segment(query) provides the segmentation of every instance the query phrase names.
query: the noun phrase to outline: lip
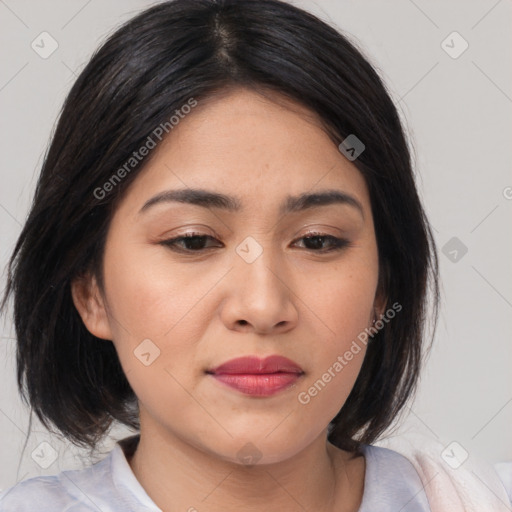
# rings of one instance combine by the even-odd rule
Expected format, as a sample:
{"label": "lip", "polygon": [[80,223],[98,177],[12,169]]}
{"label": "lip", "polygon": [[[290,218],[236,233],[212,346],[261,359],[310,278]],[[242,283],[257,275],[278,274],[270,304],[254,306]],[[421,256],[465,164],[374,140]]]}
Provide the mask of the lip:
{"label": "lip", "polygon": [[282,356],[276,355],[272,355],[263,359],[256,356],[249,356],[236,358],[228,361],[213,369],[208,371],[209,373],[220,374],[269,374],[281,372],[286,373],[303,373],[302,369],[298,364],[291,360]]}
{"label": "lip", "polygon": [[304,373],[301,367],[293,361],[282,356],[274,355],[263,359],[256,356],[242,357],[230,360],[213,369],[206,372],[218,381],[247,395],[264,397],[271,396],[292,386]]}

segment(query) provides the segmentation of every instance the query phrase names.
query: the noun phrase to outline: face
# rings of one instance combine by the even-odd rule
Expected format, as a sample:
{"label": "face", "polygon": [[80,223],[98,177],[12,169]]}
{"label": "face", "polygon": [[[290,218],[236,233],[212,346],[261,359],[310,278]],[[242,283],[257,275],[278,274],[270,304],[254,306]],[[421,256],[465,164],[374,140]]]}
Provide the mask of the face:
{"label": "face", "polygon": [[[225,460],[240,461],[240,450],[248,443],[261,455],[260,463],[281,461],[299,452],[321,435],[346,401],[361,368],[366,346],[360,343],[358,352],[344,358],[361,332],[370,325],[377,299],[378,255],[368,191],[361,173],[340,152],[312,113],[281,98],[282,105],[241,88],[197,106],[177,124],[126,193],[110,224],[104,255],[105,295],[95,302],[74,288],[74,301],[88,329],[96,336],[113,341],[126,376],[139,400],[143,429],[158,431]],[[267,373],[280,369],[280,375],[249,375],[247,368],[230,369],[238,375],[208,372],[237,357],[254,356],[263,359],[274,354],[290,359],[301,369],[256,367]],[[231,209],[223,202],[160,200],[143,207],[151,199],[163,192],[198,189],[231,197]],[[291,199],[304,194],[319,194],[337,191],[339,199],[295,202]]]}

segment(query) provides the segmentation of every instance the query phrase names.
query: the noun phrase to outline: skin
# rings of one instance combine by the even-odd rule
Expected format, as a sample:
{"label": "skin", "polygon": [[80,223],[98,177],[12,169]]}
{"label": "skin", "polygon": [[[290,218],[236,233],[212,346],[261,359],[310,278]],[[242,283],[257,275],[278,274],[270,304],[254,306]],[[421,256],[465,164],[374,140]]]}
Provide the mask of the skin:
{"label": "skin", "polygon": [[[327,442],[327,426],[347,399],[362,365],[366,346],[306,405],[299,403],[298,394],[309,389],[350,346],[360,332],[370,325],[375,311],[382,314],[384,305],[378,288],[378,254],[369,195],[363,176],[341,153],[321,127],[319,119],[304,107],[269,92],[264,96],[243,88],[202,102],[175,127],[127,191],[113,217],[107,237],[104,259],[105,290],[102,295],[93,276],[73,282],[73,300],[89,332],[114,344],[126,375],[139,400],[141,427],[140,445],[128,464],[148,494],[162,510],[233,511],[357,511],[363,495],[365,463],[363,456],[355,457]],[[204,371],[235,357],[250,355],[264,356],[280,354],[298,363],[305,373],[295,385],[269,398],[251,397],[219,383]],[[244,209],[234,212],[175,202],[160,203],[139,214],[144,203],[159,192],[179,188],[201,188],[239,197]],[[359,200],[364,211],[345,204],[333,204],[279,216],[278,209],[285,196],[336,188]],[[190,232],[209,235],[202,252],[178,253],[160,242]],[[321,253],[320,249],[332,247],[329,240],[314,246],[302,238],[313,230],[350,241],[342,250]],[[133,352],[147,338],[161,351],[151,364],[146,367]],[[249,264],[235,249],[250,235],[264,252]],[[246,466],[236,453],[249,442],[261,457],[253,466]]]}

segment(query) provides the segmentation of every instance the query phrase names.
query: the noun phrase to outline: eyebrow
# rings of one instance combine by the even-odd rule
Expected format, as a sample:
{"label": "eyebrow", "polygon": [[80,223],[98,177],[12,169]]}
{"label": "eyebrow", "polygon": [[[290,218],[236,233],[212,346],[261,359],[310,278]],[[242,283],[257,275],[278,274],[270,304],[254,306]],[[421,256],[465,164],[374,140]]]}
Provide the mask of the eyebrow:
{"label": "eyebrow", "polygon": [[[242,210],[242,203],[237,197],[229,196],[224,194],[203,189],[197,189],[187,188],[164,191],[147,200],[138,213],[139,215],[145,212],[153,206],[158,204],[170,202],[176,202],[189,204],[207,208],[211,208],[222,209],[231,212],[238,212]],[[362,205],[359,200],[345,192],[334,189],[330,189],[312,193],[304,193],[297,196],[287,196],[281,206],[279,211],[279,215],[283,215],[317,207],[325,206],[335,204],[341,204],[350,206],[359,210],[364,219],[364,210]]]}

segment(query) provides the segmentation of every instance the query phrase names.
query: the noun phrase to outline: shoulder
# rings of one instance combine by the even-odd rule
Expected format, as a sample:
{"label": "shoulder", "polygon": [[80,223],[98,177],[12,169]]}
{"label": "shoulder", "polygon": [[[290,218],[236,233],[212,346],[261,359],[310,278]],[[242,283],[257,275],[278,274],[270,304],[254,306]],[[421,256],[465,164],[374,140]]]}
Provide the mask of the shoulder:
{"label": "shoulder", "polygon": [[373,467],[380,470],[385,469],[389,470],[394,474],[406,474],[418,480],[419,480],[419,476],[414,468],[413,464],[403,455],[396,451],[388,448],[372,445],[363,445],[365,457],[373,462]]}
{"label": "shoulder", "polygon": [[108,497],[110,455],[105,459],[91,466],[80,469],[63,471],[59,474],[48,476],[38,476],[22,481],[0,493],[0,512],[32,512],[36,509],[40,512],[53,512],[57,510],[65,510],[69,512],[82,512],[94,510],[110,510],[106,507],[111,504]]}
{"label": "shoulder", "polygon": [[512,505],[512,461],[508,461],[506,462],[501,462],[494,464],[494,468],[506,490],[509,500]]}
{"label": "shoulder", "polygon": [[68,506],[73,501],[71,496],[65,491],[58,476],[41,476],[25,480],[0,493],[0,512],[30,512],[34,509],[35,504],[40,512],[44,512],[52,510],[68,510]]}
{"label": "shoulder", "polygon": [[429,504],[420,477],[412,464],[405,456],[391,449],[372,445],[362,445],[361,448],[364,454],[366,463],[365,486],[360,512],[369,512],[376,510],[383,512],[401,510],[401,512],[430,512]]}
{"label": "shoulder", "polygon": [[[512,491],[512,462],[502,462],[493,466],[478,455],[470,454],[459,445],[460,453],[465,453],[466,457],[458,456],[456,441],[446,444],[439,439],[434,439],[418,434],[410,434],[405,436],[397,436],[387,443],[386,453],[371,446],[369,457],[381,455],[380,461],[375,461],[374,467],[380,470],[383,478],[389,480],[386,471],[397,472],[395,462],[405,469],[410,463],[417,474],[409,481],[413,487],[417,476],[421,481],[422,495],[425,495],[432,509],[443,508],[454,510],[471,508],[477,510],[503,510],[503,506],[510,502]],[[398,457],[403,457],[406,461],[398,462]]]}

